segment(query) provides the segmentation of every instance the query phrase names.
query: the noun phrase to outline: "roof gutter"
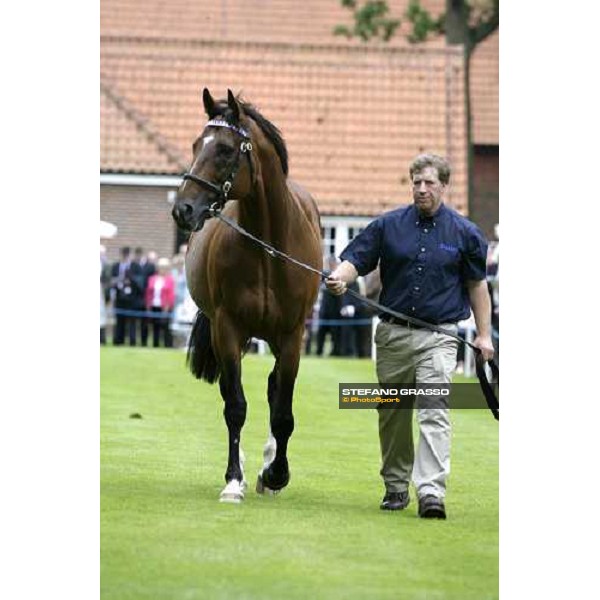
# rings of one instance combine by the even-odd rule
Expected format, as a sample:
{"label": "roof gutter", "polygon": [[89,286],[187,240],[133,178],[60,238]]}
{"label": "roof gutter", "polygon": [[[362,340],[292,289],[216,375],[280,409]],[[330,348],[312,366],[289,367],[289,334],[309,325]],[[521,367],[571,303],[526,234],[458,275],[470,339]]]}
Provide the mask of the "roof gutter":
{"label": "roof gutter", "polygon": [[179,187],[182,181],[181,176],[175,175],[143,175],[116,173],[100,173],[100,185],[107,185],[145,186],[158,187]]}

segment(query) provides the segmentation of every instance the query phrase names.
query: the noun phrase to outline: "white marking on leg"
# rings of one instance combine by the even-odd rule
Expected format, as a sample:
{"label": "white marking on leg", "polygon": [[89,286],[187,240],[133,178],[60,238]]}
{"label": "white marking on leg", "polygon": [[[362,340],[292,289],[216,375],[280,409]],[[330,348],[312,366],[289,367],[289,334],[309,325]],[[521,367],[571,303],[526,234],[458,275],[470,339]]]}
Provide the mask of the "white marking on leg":
{"label": "white marking on leg", "polygon": [[244,483],[234,479],[229,481],[222,491],[220,495],[220,502],[233,503],[240,503],[244,498],[244,494],[245,488]]}
{"label": "white marking on leg", "polygon": [[203,139],[203,148],[213,141],[215,136],[211,135],[204,138]]}
{"label": "white marking on leg", "polygon": [[259,472],[256,487],[256,493],[263,495],[275,495],[279,493],[279,490],[276,491],[272,490],[264,485],[262,479],[262,473],[274,460],[276,452],[276,440],[270,430],[267,441],[265,444],[263,452],[263,466]]}
{"label": "white marking on leg", "polygon": [[275,457],[276,451],[276,440],[270,430],[267,441],[265,444],[263,452],[263,470],[267,468],[273,461]]}

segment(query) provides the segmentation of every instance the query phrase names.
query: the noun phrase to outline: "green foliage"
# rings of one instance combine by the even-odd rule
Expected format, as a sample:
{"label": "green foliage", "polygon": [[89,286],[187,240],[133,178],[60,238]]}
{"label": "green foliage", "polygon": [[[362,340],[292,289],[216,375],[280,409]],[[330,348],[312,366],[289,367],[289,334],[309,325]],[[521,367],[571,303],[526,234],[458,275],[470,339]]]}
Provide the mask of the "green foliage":
{"label": "green foliage", "polygon": [[387,16],[389,12],[389,8],[385,0],[369,0],[365,2],[363,6],[357,8],[355,0],[341,0],[342,6],[353,11],[354,21],[354,25],[351,29],[344,25],[339,25],[335,27],[333,31],[334,35],[343,35],[349,38],[354,37],[359,37],[364,41],[368,41],[373,38],[379,38],[387,42],[393,35],[395,31],[402,22],[398,19],[394,19]]}
{"label": "green foliage", "polygon": [[417,43],[425,41],[430,33],[443,33],[444,29],[445,13],[443,13],[436,19],[432,18],[429,12],[422,7],[419,0],[410,0],[406,13],[406,18],[413,26],[412,32],[406,38],[412,43]]}
{"label": "green foliage", "polygon": [[[469,44],[470,49],[497,29],[499,21],[499,0],[462,0],[452,3],[451,20],[447,12],[442,12],[436,19],[422,6],[420,0],[410,0],[405,16],[407,21],[412,24],[412,29],[406,38],[412,43],[424,42],[429,35],[451,32],[461,32],[457,39]],[[387,42],[394,34],[401,23],[400,19],[390,18],[387,0],[367,0],[360,8],[355,0],[340,0],[342,6],[351,11],[354,22],[352,27],[340,24],[333,29],[334,35],[342,35],[348,38],[358,37],[365,41],[378,38]],[[456,34],[451,38],[456,39]],[[452,21],[452,27],[448,24]]]}
{"label": "green foliage", "polygon": [[[376,416],[372,410],[338,410],[338,381],[373,381],[375,368],[370,360],[303,357],[294,398],[295,429],[289,448],[291,483],[278,497],[260,497],[253,490],[267,433],[267,377],[274,360],[249,354],[243,361],[244,385],[249,410],[242,437],[249,488],[243,505],[219,504],[227,458],[227,434],[218,386],[195,381],[184,366],[184,352],[151,349],[106,347],[101,350],[101,595],[104,600],[235,598],[251,600],[323,598],[365,599],[432,598],[448,600],[477,600],[498,598],[498,426],[487,410],[453,411],[452,470],[447,499],[448,521],[428,523],[417,518],[413,489],[411,506],[400,513],[387,513],[377,508],[384,490],[378,473],[380,460]],[[143,419],[129,418],[137,412]]]}
{"label": "green foliage", "polygon": [[343,25],[337,25],[334,29],[333,31],[334,35],[338,36],[342,35],[350,39],[353,35],[353,33],[347,26]]}

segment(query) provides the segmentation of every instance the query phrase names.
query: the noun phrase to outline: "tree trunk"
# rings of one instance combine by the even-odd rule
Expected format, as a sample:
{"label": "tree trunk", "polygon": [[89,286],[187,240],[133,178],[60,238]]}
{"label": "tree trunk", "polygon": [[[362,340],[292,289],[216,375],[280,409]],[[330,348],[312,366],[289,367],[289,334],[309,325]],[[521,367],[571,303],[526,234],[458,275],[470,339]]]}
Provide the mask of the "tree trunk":
{"label": "tree trunk", "polygon": [[467,144],[467,205],[469,210],[472,205],[473,197],[473,156],[470,89],[470,60],[473,48],[469,25],[469,11],[465,0],[446,0],[446,18],[445,22],[446,32],[446,41],[448,45],[462,45],[464,58],[464,79],[465,101],[466,134]]}

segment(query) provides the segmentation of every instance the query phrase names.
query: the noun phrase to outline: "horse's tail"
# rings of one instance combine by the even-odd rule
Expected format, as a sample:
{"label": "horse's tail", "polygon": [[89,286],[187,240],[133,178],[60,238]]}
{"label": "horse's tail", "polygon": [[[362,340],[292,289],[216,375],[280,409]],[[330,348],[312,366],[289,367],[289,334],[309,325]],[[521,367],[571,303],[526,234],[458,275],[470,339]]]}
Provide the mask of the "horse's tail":
{"label": "horse's tail", "polygon": [[211,324],[209,318],[200,311],[198,311],[192,329],[188,345],[187,358],[186,362],[194,376],[198,379],[203,379],[209,383],[215,383],[220,374],[220,369],[212,346],[211,335]]}

